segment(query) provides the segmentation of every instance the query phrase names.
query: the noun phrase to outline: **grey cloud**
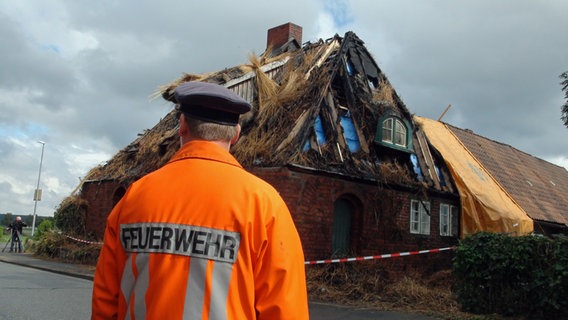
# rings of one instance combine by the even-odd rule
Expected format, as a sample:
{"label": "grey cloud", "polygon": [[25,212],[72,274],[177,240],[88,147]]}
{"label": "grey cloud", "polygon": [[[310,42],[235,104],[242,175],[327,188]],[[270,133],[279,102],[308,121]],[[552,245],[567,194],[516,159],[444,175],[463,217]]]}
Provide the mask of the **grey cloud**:
{"label": "grey cloud", "polygon": [[[518,0],[456,2],[448,0],[426,1],[380,1],[370,0],[325,2],[316,0],[266,1],[135,1],[98,2],[80,0],[60,2],[61,21],[66,29],[96,39],[97,45],[64,56],[42,39],[33,39],[18,17],[8,16],[0,10],[0,31],[2,35],[0,66],[0,164],[15,176],[35,182],[40,151],[34,140],[47,140],[45,175],[58,178],[63,186],[71,191],[78,182],[77,154],[92,149],[93,166],[134,140],[139,132],[156,124],[173,107],[160,99],[150,101],[150,96],[158,87],[175,79],[183,73],[205,73],[247,62],[248,54],[261,54],[266,44],[266,30],[289,21],[303,27],[303,41],[317,41],[316,35],[323,34],[327,37],[353,31],[362,39],[410,110],[418,115],[437,119],[449,103],[453,106],[444,117],[445,121],[544,158],[567,156],[568,139],[564,139],[566,132],[559,119],[562,96],[558,75],[568,69],[567,42],[564,34],[568,27],[568,2],[557,0],[542,2]],[[321,30],[318,19],[325,13],[335,13],[339,25],[330,30]],[[41,212],[50,213],[57,202],[68,194],[60,192],[41,205]],[[10,143],[6,137],[15,135],[31,140],[26,148]],[[7,181],[0,181],[9,198],[19,198],[6,185]],[[28,196],[22,202],[22,210],[29,210]],[[64,52],[66,43],[57,43]]]}

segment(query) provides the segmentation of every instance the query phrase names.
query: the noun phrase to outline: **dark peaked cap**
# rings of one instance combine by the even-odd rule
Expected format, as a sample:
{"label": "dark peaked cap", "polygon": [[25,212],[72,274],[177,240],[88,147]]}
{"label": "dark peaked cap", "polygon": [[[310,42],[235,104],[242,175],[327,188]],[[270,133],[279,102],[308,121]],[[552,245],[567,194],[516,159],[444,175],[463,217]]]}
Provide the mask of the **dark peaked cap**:
{"label": "dark peaked cap", "polygon": [[179,104],[180,110],[195,118],[203,121],[216,123],[226,125],[237,125],[240,115],[250,111],[252,107],[249,103],[237,94],[223,86],[211,83],[201,82],[186,82],[181,84],[175,89],[174,94],[175,101]]}

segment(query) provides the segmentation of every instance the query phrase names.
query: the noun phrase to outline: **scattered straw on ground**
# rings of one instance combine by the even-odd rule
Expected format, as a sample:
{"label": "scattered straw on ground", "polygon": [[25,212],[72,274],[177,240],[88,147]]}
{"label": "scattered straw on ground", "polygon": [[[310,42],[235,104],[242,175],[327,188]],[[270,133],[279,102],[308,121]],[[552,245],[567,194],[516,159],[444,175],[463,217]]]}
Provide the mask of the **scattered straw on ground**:
{"label": "scattered straw on ground", "polygon": [[423,314],[442,319],[462,320],[479,319],[506,319],[513,320],[513,318],[483,315],[483,316],[470,314],[460,311],[460,307],[451,289],[453,283],[450,270],[444,270],[428,276],[412,273],[401,277],[395,278],[375,263],[360,263],[354,264],[343,264],[311,265],[306,267],[308,291],[310,300],[378,310],[407,312]]}

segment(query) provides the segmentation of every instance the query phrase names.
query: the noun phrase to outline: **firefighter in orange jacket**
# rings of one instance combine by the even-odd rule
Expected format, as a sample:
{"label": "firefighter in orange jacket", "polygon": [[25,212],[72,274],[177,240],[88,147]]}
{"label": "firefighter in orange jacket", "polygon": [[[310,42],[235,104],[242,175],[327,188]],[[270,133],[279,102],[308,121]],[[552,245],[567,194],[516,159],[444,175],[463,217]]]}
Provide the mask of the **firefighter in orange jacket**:
{"label": "firefighter in orange jacket", "polygon": [[104,239],[95,274],[92,301],[92,319],[309,319],[303,252],[300,240],[287,206],[274,188],[262,180],[245,171],[229,152],[230,146],[236,142],[240,132],[239,115],[251,110],[250,104],[230,90],[218,85],[200,82],[187,82],[178,86],[174,92],[178,107],[181,112],[179,132],[182,146],[165,166],[134,183],[111,212],[107,221]]}

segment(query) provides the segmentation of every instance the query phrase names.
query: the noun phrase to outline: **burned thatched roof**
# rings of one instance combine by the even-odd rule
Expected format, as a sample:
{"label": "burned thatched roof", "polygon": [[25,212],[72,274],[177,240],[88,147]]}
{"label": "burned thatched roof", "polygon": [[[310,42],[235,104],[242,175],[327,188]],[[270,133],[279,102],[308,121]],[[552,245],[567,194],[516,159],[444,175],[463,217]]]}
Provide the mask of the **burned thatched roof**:
{"label": "burned thatched roof", "polygon": [[138,138],[133,141],[126,147],[116,153],[114,157],[104,164],[91,169],[84,179],[85,181],[116,180],[127,185],[148,173],[149,173],[164,165],[175,152],[179,146],[179,141],[177,135],[178,120],[174,112],[170,112],[154,127],[139,134]]}
{"label": "burned thatched roof", "polygon": [[[441,185],[433,167],[443,166],[443,161],[436,161],[435,156],[431,154],[423,134],[414,124],[410,113],[359,38],[350,31],[343,37],[336,35],[330,39],[304,44],[301,49],[272,56],[271,52],[281,52],[269,49],[259,57],[253,55],[249,56],[249,63],[212,73],[199,75],[187,74],[159,89],[158,95],[171,102],[173,90],[181,83],[188,81],[205,81],[223,85],[239,94],[253,104],[253,110],[242,117],[242,134],[238,143],[233,146],[232,153],[246,167],[272,167],[292,164],[339,174],[391,183],[425,187],[452,192],[452,185]],[[128,146],[120,151],[107,164],[93,169],[87,176],[88,180],[112,179],[128,184],[163,165],[179,147],[177,136],[177,120],[173,110],[153,128],[147,130]],[[404,148],[391,148],[377,141],[382,129],[380,121],[386,116],[393,116],[405,123],[409,132],[408,146]]]}

